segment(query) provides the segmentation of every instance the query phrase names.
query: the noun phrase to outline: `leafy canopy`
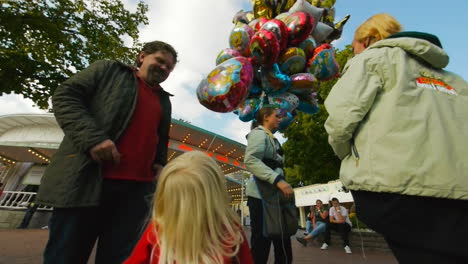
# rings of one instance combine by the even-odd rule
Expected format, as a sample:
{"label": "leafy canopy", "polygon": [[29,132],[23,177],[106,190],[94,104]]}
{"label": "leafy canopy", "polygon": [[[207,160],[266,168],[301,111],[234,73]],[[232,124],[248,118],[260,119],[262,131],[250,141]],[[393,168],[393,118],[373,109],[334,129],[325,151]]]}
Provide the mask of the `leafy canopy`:
{"label": "leafy canopy", "polygon": [[[0,96],[6,93],[16,93],[31,99],[41,108],[49,108],[48,100],[58,85],[67,79],[75,72],[83,69],[91,62],[100,59],[117,59],[127,63],[133,63],[138,48],[139,26],[149,24],[146,15],[148,8],[142,0],[138,3],[134,13],[126,10],[121,0],[2,0],[0,16],[0,78],[1,87]],[[127,47],[123,41],[131,43],[132,47]]]}

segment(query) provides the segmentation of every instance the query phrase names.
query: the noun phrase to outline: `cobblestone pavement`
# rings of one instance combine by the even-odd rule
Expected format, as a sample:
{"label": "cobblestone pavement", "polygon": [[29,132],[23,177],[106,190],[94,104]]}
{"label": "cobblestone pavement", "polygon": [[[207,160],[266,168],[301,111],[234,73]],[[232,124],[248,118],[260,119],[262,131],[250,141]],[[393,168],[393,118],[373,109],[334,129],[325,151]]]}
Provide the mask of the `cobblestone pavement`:
{"label": "cobblestone pavement", "polygon": [[[316,244],[304,247],[294,240],[292,241],[293,249],[293,255],[294,259],[293,263],[298,264],[312,263],[343,264],[396,264],[397,262],[392,253],[381,251],[372,251],[364,249],[364,255],[359,245],[352,245],[353,254],[347,255],[339,245],[331,245],[329,249],[325,251],[319,249],[320,245]],[[0,264],[38,264],[42,263],[42,252],[48,239],[48,231],[35,229],[27,230],[12,230],[0,229]],[[94,252],[88,263],[89,264],[94,264]],[[271,253],[269,263],[274,263]],[[247,235],[249,235],[249,230],[247,229]]]}

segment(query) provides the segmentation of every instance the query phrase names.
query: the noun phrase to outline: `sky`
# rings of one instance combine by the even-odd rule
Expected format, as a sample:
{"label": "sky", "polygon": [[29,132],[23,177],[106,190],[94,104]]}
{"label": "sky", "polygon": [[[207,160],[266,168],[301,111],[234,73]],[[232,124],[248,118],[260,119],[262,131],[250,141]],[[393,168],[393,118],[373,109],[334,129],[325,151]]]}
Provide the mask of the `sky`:
{"label": "sky", "polygon": [[[201,106],[196,98],[195,91],[199,83],[215,66],[215,59],[219,51],[229,46],[228,41],[229,33],[233,27],[232,18],[239,9],[252,10],[251,0],[203,0],[199,1],[189,0],[162,0],[158,1],[146,0],[149,7],[147,15],[149,19],[149,25],[140,27],[140,41],[145,42],[155,40],[161,40],[172,44],[179,53],[179,62],[170,77],[162,85],[166,90],[175,95],[172,99],[173,108],[173,118],[182,119],[188,121],[192,124],[246,144],[245,136],[249,131],[250,123],[241,122],[233,113],[215,113]],[[450,65],[445,69],[457,73],[468,81],[468,31],[465,27],[468,23],[468,1],[464,0],[395,0],[391,1],[377,0],[337,0],[335,5],[336,11],[335,21],[338,21],[349,13],[351,18],[345,28],[341,38],[333,43],[336,48],[341,49],[352,42],[355,29],[363,22],[372,15],[383,12],[393,15],[403,26],[404,30],[411,31],[421,31],[435,34],[440,38],[444,48],[450,57]],[[33,102],[18,95],[5,95],[0,97],[0,115],[20,113],[42,113],[46,112],[33,106]],[[133,0],[122,0],[128,9],[134,10],[137,2]],[[280,141],[286,140],[279,135]]]}

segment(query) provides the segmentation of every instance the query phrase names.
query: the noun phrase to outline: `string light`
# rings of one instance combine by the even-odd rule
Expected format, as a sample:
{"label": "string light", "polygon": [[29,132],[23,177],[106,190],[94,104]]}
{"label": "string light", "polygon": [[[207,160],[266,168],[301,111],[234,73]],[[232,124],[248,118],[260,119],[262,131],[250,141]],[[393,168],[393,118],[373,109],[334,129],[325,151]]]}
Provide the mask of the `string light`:
{"label": "string light", "polygon": [[198,146],[198,148],[200,148],[209,140],[205,138],[202,143],[201,142]]}
{"label": "string light", "polygon": [[172,159],[176,152],[172,152],[168,159],[169,162],[171,159]]}
{"label": "string light", "polygon": [[181,142],[184,143],[185,143],[191,135],[189,132],[185,137],[183,141]]}
{"label": "string light", "polygon": [[40,154],[40,153],[33,149],[29,148],[28,151],[30,153],[35,156],[39,159],[42,159],[44,162],[49,163],[50,161],[50,159],[44,155]]}
{"label": "string light", "polygon": [[17,162],[13,160],[0,155],[0,161],[5,162],[10,164],[14,164]]}

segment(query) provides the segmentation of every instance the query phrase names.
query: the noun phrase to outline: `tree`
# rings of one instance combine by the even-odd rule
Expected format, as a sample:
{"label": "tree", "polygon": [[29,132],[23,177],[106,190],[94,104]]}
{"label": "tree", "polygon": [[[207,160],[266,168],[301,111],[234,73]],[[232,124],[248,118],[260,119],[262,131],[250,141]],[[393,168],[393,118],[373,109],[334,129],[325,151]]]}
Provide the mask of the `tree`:
{"label": "tree", "polygon": [[[313,115],[305,114],[299,112],[295,119],[295,122],[286,129],[284,136],[288,139],[283,145],[285,152],[285,166],[286,176],[289,183],[295,186],[301,181],[307,185],[318,183],[325,183],[329,181],[337,179],[339,175],[340,161],[336,156],[328,143],[328,135],[324,128],[324,124],[328,116],[323,103],[337,79],[322,83],[318,95],[318,100],[320,109],[318,113]],[[347,46],[345,49],[336,53],[336,58],[339,64],[343,67],[352,55],[352,51],[351,46]]]}
{"label": "tree", "polygon": [[[1,4],[0,21],[0,78],[1,87],[0,95],[12,93],[22,94],[24,97],[32,99],[40,108],[49,108],[48,100],[59,84],[67,79],[75,72],[83,69],[91,62],[100,59],[117,59],[130,64],[135,60],[139,34],[138,25],[149,23],[146,14],[148,6],[140,0],[134,13],[126,10],[121,0],[2,0]],[[125,47],[124,38],[133,43],[131,47]]]}

